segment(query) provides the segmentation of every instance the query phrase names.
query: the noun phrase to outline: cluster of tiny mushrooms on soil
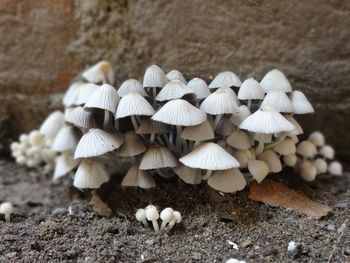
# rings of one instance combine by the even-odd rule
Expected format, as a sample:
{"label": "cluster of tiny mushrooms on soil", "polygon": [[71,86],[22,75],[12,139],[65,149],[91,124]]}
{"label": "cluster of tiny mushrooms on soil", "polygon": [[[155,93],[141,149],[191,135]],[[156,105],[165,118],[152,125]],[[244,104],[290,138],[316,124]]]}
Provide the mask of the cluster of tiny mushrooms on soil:
{"label": "cluster of tiny mushrooms on soil", "polygon": [[219,73],[208,85],[203,79],[195,78],[187,81],[179,70],[172,70],[166,74],[159,66],[151,65],[146,69],[142,82],[135,79],[127,79],[119,87],[115,87],[114,73],[111,64],[105,61],[101,61],[82,73],[79,79],[72,83],[63,98],[64,112],[56,111],[50,114],[39,129],[20,136],[19,141],[12,143],[11,148],[13,156],[18,164],[30,167],[44,167],[45,172],[53,171],[53,179],[56,180],[75,171],[73,185],[80,189],[94,189],[109,181],[111,175],[120,174],[124,176],[120,185],[127,187],[138,187],[146,189],[156,187],[155,177],[160,176],[166,178],[177,176],[187,184],[199,184],[205,180],[211,188],[224,193],[233,193],[244,189],[248,181],[255,180],[259,183],[270,173],[279,173],[284,166],[292,167],[306,181],[313,181],[318,174],[329,172],[333,175],[342,175],[342,165],[334,160],[334,149],[325,143],[325,139],[322,133],[317,131],[310,134],[307,140],[300,141],[298,137],[304,131],[294,117],[299,114],[313,113],[314,109],[302,91],[292,90],[291,85],[283,73],[276,69],[269,71],[260,82],[252,78],[247,79],[242,83],[235,73],[228,71]]}

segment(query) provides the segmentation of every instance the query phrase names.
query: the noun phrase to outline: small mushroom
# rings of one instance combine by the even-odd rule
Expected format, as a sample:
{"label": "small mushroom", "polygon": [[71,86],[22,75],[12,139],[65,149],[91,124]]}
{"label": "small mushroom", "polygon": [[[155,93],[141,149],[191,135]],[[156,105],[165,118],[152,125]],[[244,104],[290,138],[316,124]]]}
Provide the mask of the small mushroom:
{"label": "small mushroom", "polygon": [[136,219],[144,225],[144,227],[148,227],[147,221],[146,218],[146,213],[145,209],[141,209],[143,208],[139,209],[138,209],[135,214]]}
{"label": "small mushroom", "polygon": [[267,93],[274,90],[280,90],[287,93],[292,91],[291,85],[290,84],[288,80],[282,72],[276,69],[272,69],[274,70],[269,71],[263,78],[260,83],[265,93]]}
{"label": "small mushroom", "polygon": [[159,213],[156,207],[152,205],[148,205],[145,209],[146,215],[147,220],[151,221],[154,229],[156,233],[159,233],[159,226],[157,221],[159,217]]}
{"label": "small mushroom", "polygon": [[329,164],[328,169],[329,173],[333,175],[340,176],[343,174],[343,170],[342,166],[339,162],[335,161],[334,161]]}
{"label": "small mushroom", "polygon": [[325,144],[325,140],[324,136],[321,132],[317,131],[314,132],[309,135],[309,136],[308,140],[312,142],[315,146],[320,147],[324,146]]}
{"label": "small mushroom", "polygon": [[222,87],[240,87],[242,84],[240,80],[235,73],[234,73],[230,71],[223,71],[225,72],[220,72],[211,82],[209,85],[209,88],[212,89],[216,89]]}
{"label": "small mushroom", "polygon": [[173,215],[174,211],[172,208],[168,207],[161,211],[160,216],[160,217],[162,221],[162,223],[160,229],[162,232],[165,228],[167,223],[168,223],[173,219]]}
{"label": "small mushroom", "polygon": [[175,224],[176,223],[180,223],[182,220],[182,216],[180,212],[176,211],[173,212],[173,217],[169,223],[168,226],[169,231],[171,229],[172,229]]}
{"label": "small mushroom", "polygon": [[13,205],[9,202],[5,202],[0,205],[0,213],[5,215],[5,218],[6,222],[10,222],[10,218],[12,213],[13,213],[14,210]]}

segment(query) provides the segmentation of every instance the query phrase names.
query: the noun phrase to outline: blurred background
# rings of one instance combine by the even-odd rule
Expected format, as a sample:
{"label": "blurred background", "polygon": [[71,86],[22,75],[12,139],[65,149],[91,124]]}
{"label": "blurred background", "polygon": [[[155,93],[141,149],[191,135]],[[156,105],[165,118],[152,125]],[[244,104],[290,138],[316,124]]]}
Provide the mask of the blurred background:
{"label": "blurred background", "polygon": [[60,107],[60,94],[66,90],[71,80],[83,69],[103,59],[111,62],[115,69],[118,84],[128,78],[142,79],[145,68],[152,64],[157,64],[165,70],[178,69],[189,79],[196,76],[208,80],[222,70],[232,70],[243,80],[249,77],[260,79],[269,69],[278,68],[284,72],[294,88],[304,92],[315,107],[316,114],[298,117],[306,131],[320,130],[326,134],[327,142],[334,146],[342,159],[349,155],[350,135],[350,0],[237,0],[233,1],[217,0],[177,0],[173,1],[157,0],[148,1],[104,0],[0,0],[0,140],[4,140],[37,127],[50,111]]}

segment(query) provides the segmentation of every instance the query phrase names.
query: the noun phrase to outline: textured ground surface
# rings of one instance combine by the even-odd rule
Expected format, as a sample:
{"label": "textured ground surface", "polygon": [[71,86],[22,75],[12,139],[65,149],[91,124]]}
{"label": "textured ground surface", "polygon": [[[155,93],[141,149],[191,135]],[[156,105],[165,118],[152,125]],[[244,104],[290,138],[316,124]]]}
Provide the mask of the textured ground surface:
{"label": "textured ground surface", "polygon": [[[5,223],[0,217],[0,262],[143,262],[169,262],[223,262],[232,257],[252,262],[313,262],[317,263],[330,262],[344,263],[350,261],[350,233],[349,229],[350,207],[349,174],[343,178],[331,178],[327,175],[310,185],[306,185],[293,175],[281,175],[274,178],[287,182],[289,186],[314,199],[333,207],[333,212],[323,219],[315,220],[285,209],[273,208],[247,200],[247,190],[234,196],[230,195],[223,197],[210,191],[205,187],[189,187],[175,180],[160,182],[161,187],[149,192],[138,190],[124,190],[117,186],[117,179],[113,180],[109,187],[104,187],[98,194],[112,209],[114,215],[108,218],[97,215],[88,203],[89,195],[69,188],[69,178],[58,185],[51,184],[48,178],[36,172],[24,170],[5,160],[0,160],[0,201],[9,200],[15,204],[16,210],[12,223]],[[136,208],[145,206],[150,202],[163,208],[169,205],[182,212],[184,219],[183,224],[177,226],[175,231],[159,236],[144,228],[134,220],[133,214]],[[294,253],[286,252],[289,241],[295,241],[300,245]],[[343,223],[347,223],[347,227],[340,238],[340,230]],[[240,249],[234,249],[228,241],[235,242]]]}
{"label": "textured ground surface", "polygon": [[242,79],[253,76],[258,79],[269,70],[276,67],[285,72],[295,88],[300,89],[308,95],[315,106],[318,114],[306,118],[303,123],[307,130],[322,129],[341,154],[348,152],[350,120],[350,1],[336,0],[239,0],[235,1],[211,0],[170,1],[162,0],[147,1],[81,0],[62,0],[58,1],[42,0],[0,0],[0,104],[0,131],[10,135],[36,127],[53,105],[54,100],[48,96],[54,92],[64,91],[72,77],[86,66],[102,59],[108,59],[115,65],[118,83],[127,78],[141,78],[145,68],[152,63],[158,64],[166,70],[176,68],[184,72],[187,78],[197,76],[208,80],[220,71],[233,69]]}

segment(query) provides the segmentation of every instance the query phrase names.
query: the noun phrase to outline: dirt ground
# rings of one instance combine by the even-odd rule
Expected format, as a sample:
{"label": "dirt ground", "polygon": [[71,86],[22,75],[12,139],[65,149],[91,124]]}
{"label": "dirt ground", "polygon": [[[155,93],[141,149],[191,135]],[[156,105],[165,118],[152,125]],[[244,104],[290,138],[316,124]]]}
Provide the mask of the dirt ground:
{"label": "dirt ground", "polygon": [[[0,262],[224,262],[230,258],[236,258],[248,262],[350,262],[350,233],[349,229],[350,207],[349,173],[342,177],[323,176],[311,184],[304,184],[293,172],[271,177],[281,181],[312,199],[331,206],[333,210],[328,216],[318,220],[310,218],[287,209],[269,207],[261,203],[248,200],[248,189],[237,194],[222,196],[210,190],[204,185],[195,187],[186,185],[175,179],[160,181],[157,189],[150,191],[135,189],[123,189],[118,186],[119,178],[114,178],[111,183],[98,191],[98,196],[114,211],[111,217],[103,217],[93,210],[89,202],[92,193],[78,191],[70,187],[71,179],[67,177],[57,184],[53,184],[48,177],[35,171],[30,171],[19,167],[3,158],[0,162],[0,201],[11,201],[15,206],[16,210],[11,223],[5,223],[3,217],[0,218]],[[144,207],[151,203],[162,209],[170,206],[182,213],[184,221],[171,232],[161,235],[154,234],[150,228],[145,228],[135,220],[134,213],[137,208]],[[289,241],[295,241],[299,247],[292,253],[286,251]],[[229,242],[237,243],[238,249],[234,248]]]}

